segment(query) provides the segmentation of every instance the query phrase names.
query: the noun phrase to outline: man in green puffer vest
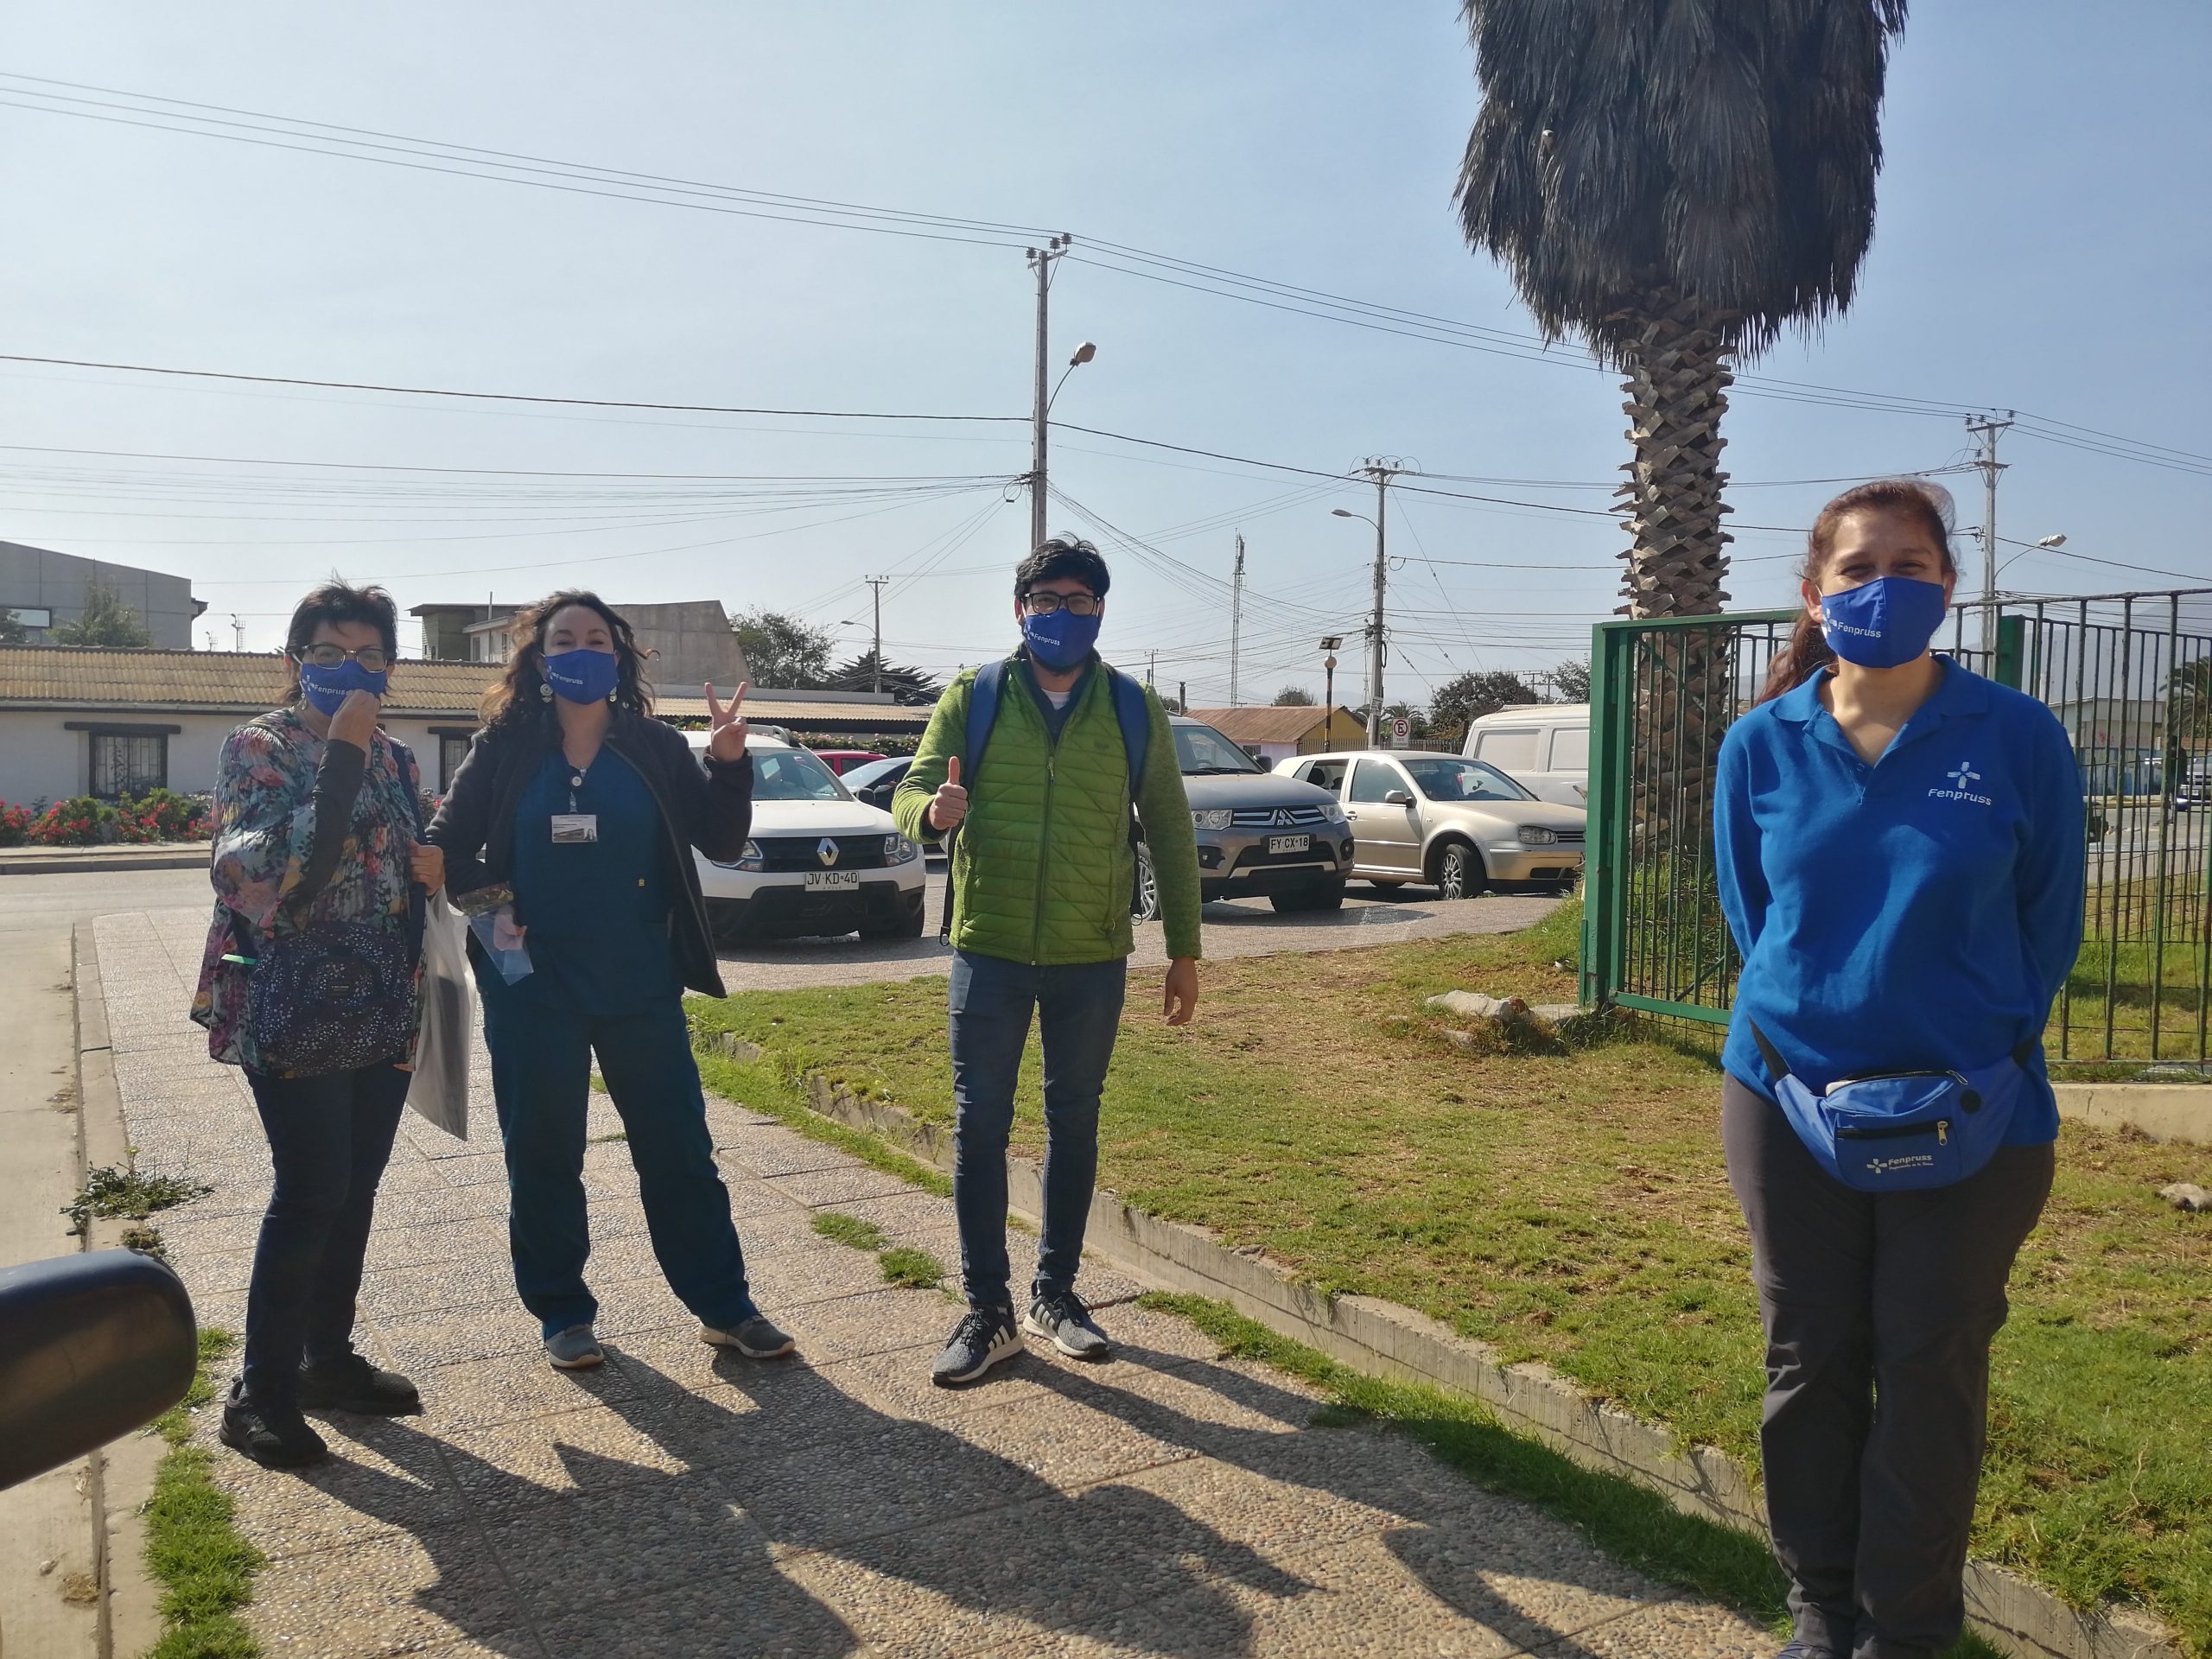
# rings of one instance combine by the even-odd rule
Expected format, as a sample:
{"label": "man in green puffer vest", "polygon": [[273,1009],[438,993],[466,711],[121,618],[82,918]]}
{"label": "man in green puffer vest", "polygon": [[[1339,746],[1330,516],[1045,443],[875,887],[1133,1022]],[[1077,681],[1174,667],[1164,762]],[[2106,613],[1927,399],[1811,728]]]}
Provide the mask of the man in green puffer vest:
{"label": "man in green puffer vest", "polygon": [[1142,776],[1130,777],[1131,736],[1117,710],[1114,673],[1094,652],[1110,576],[1096,549],[1080,540],[1050,539],[1015,571],[1015,613],[1024,643],[1003,667],[995,719],[979,753],[967,753],[977,672],[963,672],[943,696],[892,807],[900,831],[912,841],[950,842],[950,1039],[957,1112],[954,1193],[968,1309],[932,1369],[938,1385],[968,1383],[1023,1347],[1010,1295],[1006,1159],[1019,1071],[1033,1016],[1041,1030],[1047,1142],[1039,1267],[1021,1325],[1073,1357],[1103,1358],[1109,1344],[1074,1288],[1096,1171],[1098,1109],[1124,998],[1135,870],[1130,812],[1135,806],[1157,881],[1169,957],[1163,1014],[1170,1025],[1187,1023],[1197,1004],[1200,898],[1195,840],[1172,728],[1155,696],[1145,690]]}

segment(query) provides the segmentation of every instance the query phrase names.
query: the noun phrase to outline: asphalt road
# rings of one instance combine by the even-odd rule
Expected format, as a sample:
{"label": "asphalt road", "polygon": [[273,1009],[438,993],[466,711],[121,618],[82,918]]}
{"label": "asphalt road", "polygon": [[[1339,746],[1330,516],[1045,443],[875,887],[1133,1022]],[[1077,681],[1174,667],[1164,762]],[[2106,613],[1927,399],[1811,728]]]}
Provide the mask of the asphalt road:
{"label": "asphalt road", "polygon": [[[1341,912],[1277,914],[1264,898],[1219,902],[1205,906],[1203,950],[1211,958],[1357,948],[1446,935],[1514,931],[1537,922],[1560,901],[1554,897],[1490,896],[1457,901],[1441,901],[1431,888],[1407,887],[1387,892],[1356,882]],[[951,953],[937,938],[945,892],[943,871],[931,869],[923,939],[869,943],[850,935],[842,938],[760,942],[719,951],[725,982],[732,991],[897,980],[949,972]],[[1153,923],[1138,927],[1134,965],[1159,965],[1166,961],[1161,926]]]}
{"label": "asphalt road", "polygon": [[[1446,935],[1511,931],[1532,925],[1560,902],[1556,899],[1492,896],[1446,903],[1427,888],[1402,888],[1389,893],[1355,883],[1341,912],[1277,915],[1264,899],[1218,903],[1205,906],[1204,950],[1211,958],[1352,948]],[[925,937],[914,941],[864,942],[855,937],[763,942],[721,952],[725,981],[733,991],[902,979],[948,972],[951,953],[936,939],[945,884],[941,870],[931,870]],[[0,875],[0,934],[59,930],[107,913],[207,906],[211,894],[204,871],[185,870]],[[1139,927],[1134,963],[1142,967],[1165,962],[1161,928],[1155,924]]]}

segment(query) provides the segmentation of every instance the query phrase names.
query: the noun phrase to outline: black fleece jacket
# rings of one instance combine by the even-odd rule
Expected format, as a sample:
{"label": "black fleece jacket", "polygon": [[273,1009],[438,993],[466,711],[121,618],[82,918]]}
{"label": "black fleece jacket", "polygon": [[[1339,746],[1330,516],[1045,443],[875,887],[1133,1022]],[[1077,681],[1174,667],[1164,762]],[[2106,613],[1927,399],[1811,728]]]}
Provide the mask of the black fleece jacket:
{"label": "black fleece jacket", "polygon": [[[700,760],[682,733],[655,719],[617,709],[603,742],[639,772],[656,802],[684,895],[671,917],[671,937],[683,983],[691,989],[718,997],[726,995],[714,951],[692,849],[717,861],[736,860],[750,831],[753,770],[749,756],[734,763]],[[516,816],[523,795],[545,758],[560,745],[557,721],[534,712],[477,732],[426,835],[445,854],[448,891],[460,902],[480,888],[505,885],[510,878]],[[528,923],[518,906],[517,920]]]}

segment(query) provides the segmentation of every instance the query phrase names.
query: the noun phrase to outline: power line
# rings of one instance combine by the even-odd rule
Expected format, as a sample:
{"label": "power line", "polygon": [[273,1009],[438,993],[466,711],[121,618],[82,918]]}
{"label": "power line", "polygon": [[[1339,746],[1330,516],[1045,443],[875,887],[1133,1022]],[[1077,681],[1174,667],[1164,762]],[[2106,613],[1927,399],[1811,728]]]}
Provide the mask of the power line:
{"label": "power line", "polygon": [[841,410],[696,404],[483,391],[221,372],[0,353],[0,361],[268,385],[495,402],[655,411],[838,419],[1027,424],[1027,416]]}
{"label": "power line", "polygon": [[[1021,246],[1050,233],[1043,227],[802,196],[576,162],[53,79],[0,71],[17,96],[0,105],[472,178],[791,223],[997,247]],[[1335,295],[1105,240],[1085,243],[1084,262],[1127,275],[1354,326],[1603,373],[1604,365],[1553,353],[1551,340]],[[1738,394],[1817,404],[1950,419],[1972,411],[1967,404],[1745,374],[1734,383]],[[2212,458],[2051,420],[2047,424],[2122,447],[2100,452],[2186,471],[2173,461],[2212,464]]]}

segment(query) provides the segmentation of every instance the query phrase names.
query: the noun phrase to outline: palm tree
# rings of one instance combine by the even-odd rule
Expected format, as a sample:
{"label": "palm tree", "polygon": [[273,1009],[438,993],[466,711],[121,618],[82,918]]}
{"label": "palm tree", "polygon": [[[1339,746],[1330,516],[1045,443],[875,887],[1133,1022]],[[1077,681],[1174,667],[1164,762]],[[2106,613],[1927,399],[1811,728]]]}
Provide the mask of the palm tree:
{"label": "palm tree", "polygon": [[1632,617],[1711,614],[1726,600],[1721,424],[1733,361],[1762,353],[1789,323],[1810,328],[1847,307],[1872,231],[1875,179],[1882,159],[1878,121],[1889,42],[1904,24],[1904,0],[1464,0],[1483,98],[1460,171],[1456,197],[1468,243],[1505,263],[1524,302],[1548,337],[1580,335],[1605,364],[1624,373],[1634,460],[1625,467],[1632,537],[1625,591]]}

